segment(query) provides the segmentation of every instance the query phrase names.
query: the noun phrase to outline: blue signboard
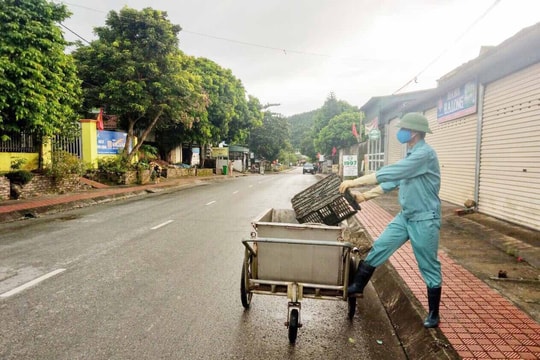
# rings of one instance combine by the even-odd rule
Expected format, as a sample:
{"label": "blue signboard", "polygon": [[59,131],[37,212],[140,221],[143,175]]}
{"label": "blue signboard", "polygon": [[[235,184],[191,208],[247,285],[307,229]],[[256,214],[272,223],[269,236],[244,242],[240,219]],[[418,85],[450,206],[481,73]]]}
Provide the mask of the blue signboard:
{"label": "blue signboard", "polygon": [[126,141],[127,135],[126,133],[111,131],[105,131],[97,131],[97,140],[98,154],[118,154],[124,149]]}
{"label": "blue signboard", "polygon": [[456,88],[448,92],[445,96],[440,98],[437,105],[437,118],[439,123],[440,123],[458,118],[475,113],[477,110],[477,82],[471,81],[458,88]]}

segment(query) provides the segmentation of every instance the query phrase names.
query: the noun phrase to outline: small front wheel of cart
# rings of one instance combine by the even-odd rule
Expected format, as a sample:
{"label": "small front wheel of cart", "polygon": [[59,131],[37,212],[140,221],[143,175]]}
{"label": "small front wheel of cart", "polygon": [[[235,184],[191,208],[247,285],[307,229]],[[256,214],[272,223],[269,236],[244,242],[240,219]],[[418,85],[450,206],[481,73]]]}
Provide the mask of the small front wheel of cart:
{"label": "small front wheel of cart", "polygon": [[288,330],[289,343],[294,344],[296,340],[299,324],[299,313],[297,309],[292,309],[290,315]]}
{"label": "small front wheel of cart", "polygon": [[247,284],[251,276],[252,259],[251,255],[246,263],[245,261],[242,267],[242,272],[240,288],[241,301],[244,308],[249,309],[253,293],[248,290]]}

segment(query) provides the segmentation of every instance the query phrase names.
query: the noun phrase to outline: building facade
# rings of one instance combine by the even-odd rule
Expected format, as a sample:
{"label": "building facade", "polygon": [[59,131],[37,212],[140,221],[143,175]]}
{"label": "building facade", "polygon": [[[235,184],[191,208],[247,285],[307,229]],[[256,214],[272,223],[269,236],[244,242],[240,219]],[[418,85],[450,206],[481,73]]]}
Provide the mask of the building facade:
{"label": "building facade", "polygon": [[[402,114],[413,111],[421,112],[428,118],[433,134],[427,134],[426,141],[432,145],[438,154],[441,168],[441,199],[462,206],[466,200],[474,200],[479,212],[540,231],[540,49],[540,23],[523,30],[501,44],[488,50],[439,79],[437,87],[417,95],[406,101],[398,101],[389,106],[382,106],[383,122],[379,116],[379,128],[386,138],[381,144],[384,155],[384,164],[392,163],[405,156],[403,146],[395,140],[395,123]],[[369,102],[363,108],[368,108]]]}

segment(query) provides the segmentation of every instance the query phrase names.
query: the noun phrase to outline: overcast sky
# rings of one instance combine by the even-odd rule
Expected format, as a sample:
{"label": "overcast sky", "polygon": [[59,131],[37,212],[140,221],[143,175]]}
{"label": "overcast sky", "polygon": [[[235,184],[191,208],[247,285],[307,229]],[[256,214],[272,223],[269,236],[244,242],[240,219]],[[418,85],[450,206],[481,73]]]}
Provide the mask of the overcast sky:
{"label": "overcast sky", "polygon": [[[393,94],[417,75],[417,79],[400,91],[407,92],[435,87],[437,79],[453,69],[477,56],[481,46],[498,45],[524,28],[540,22],[540,0],[250,0],[71,0],[63,1],[74,14],[64,25],[88,41],[96,39],[92,28],[104,25],[107,14],[110,10],[118,11],[125,6],[137,9],[148,7],[166,11],[171,22],[181,26],[179,47],[186,54],[210,59],[225,68],[231,69],[234,75],[241,80],[248,94],[255,96],[263,103],[280,103],[271,110],[288,116],[320,108],[331,92],[339,99],[360,107],[372,97]],[[66,30],[66,40],[78,39]]]}

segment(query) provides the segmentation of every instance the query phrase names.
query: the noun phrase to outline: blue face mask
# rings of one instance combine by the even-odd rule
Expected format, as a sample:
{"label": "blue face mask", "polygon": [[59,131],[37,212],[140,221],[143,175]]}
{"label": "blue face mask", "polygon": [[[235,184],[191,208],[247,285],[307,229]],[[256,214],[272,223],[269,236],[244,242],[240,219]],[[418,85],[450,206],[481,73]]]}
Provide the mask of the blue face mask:
{"label": "blue face mask", "polygon": [[397,139],[400,143],[405,144],[403,143],[408,143],[412,138],[411,130],[401,128],[397,133]]}

